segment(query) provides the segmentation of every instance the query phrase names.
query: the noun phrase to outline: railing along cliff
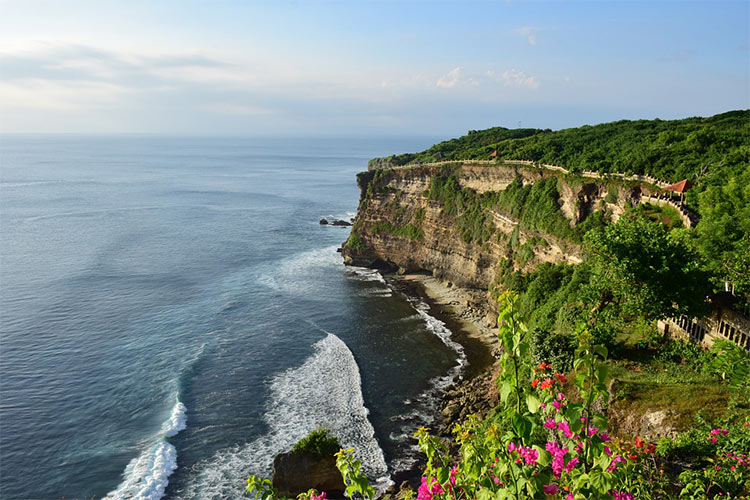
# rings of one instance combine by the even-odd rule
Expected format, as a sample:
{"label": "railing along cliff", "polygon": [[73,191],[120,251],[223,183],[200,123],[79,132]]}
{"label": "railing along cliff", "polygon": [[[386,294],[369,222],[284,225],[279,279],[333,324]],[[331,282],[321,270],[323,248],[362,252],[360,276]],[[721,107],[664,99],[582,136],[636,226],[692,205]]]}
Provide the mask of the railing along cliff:
{"label": "railing along cliff", "polygon": [[[534,166],[548,170],[558,171],[569,175],[570,170],[558,165],[546,164],[538,163],[531,160],[507,159],[500,160],[447,160],[435,162],[418,162],[405,165],[384,167],[376,166],[372,169],[384,168],[397,169],[405,169],[417,167],[429,167],[450,164],[509,164],[507,165],[519,164],[529,166]],[[627,175],[620,173],[610,173],[602,174],[598,172],[585,170],[576,173],[580,176],[598,179],[606,179],[615,177],[619,179],[650,183],[662,189],[670,185],[668,182],[661,180],[649,175],[638,175],[640,174]]]}

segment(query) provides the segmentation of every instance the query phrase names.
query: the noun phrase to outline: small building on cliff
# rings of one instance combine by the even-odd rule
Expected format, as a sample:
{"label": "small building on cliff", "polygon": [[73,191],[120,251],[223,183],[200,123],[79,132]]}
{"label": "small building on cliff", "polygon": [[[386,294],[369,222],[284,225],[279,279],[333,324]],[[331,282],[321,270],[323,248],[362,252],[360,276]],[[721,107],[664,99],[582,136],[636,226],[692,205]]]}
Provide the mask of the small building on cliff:
{"label": "small building on cliff", "polygon": [[682,316],[658,321],[659,331],[674,338],[681,338],[705,345],[709,347],[718,339],[728,340],[745,349],[750,351],[750,319],[734,309],[735,298],[730,292],[720,292],[711,296],[709,300],[714,307],[713,312],[709,317],[699,319]]}

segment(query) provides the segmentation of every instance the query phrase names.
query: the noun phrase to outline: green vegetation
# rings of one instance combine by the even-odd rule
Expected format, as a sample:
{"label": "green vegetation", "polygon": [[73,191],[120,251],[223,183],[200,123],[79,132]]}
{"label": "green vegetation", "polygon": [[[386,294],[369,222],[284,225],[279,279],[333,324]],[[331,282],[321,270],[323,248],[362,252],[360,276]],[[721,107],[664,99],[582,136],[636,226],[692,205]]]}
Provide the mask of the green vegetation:
{"label": "green vegetation", "polygon": [[675,182],[685,178],[698,181],[698,189],[702,191],[701,184],[712,185],[722,184],[721,178],[744,171],[750,161],[750,110],[732,111],[707,118],[696,117],[679,120],[624,120],[592,126],[585,126],[557,131],[532,129],[506,129],[501,127],[469,132],[466,136],[439,143],[420,153],[396,155],[371,161],[373,166],[385,164],[396,166],[419,162],[473,159],[487,160],[493,151],[497,151],[499,158],[529,160],[537,162],[561,165],[573,170],[590,170],[604,173],[613,172],[644,174]]}
{"label": "green vegetation", "polygon": [[[532,355],[539,361],[551,362],[559,370],[569,369],[574,347],[571,339],[578,324],[590,317],[589,329],[598,342],[614,349],[620,336],[646,328],[656,319],[684,314],[700,317],[707,312],[707,305],[703,299],[710,291],[707,273],[700,268],[700,259],[696,251],[682,243],[679,233],[666,231],[665,227],[634,211],[612,224],[586,233],[584,249],[588,259],[579,265],[542,263],[530,272],[516,271],[512,261],[507,259],[500,263],[492,289],[496,297],[506,289],[518,294],[518,314],[525,319],[532,333],[530,338]],[[521,245],[513,258],[524,260],[524,245]]]}
{"label": "green vegetation", "polygon": [[311,431],[309,435],[298,441],[293,447],[293,451],[299,453],[305,453],[317,458],[332,457],[342,448],[337,438],[331,434],[330,430],[325,428],[320,428]]}
{"label": "green vegetation", "polygon": [[376,221],[370,224],[370,228],[374,234],[378,234],[382,233],[399,235],[416,240],[421,240],[424,235],[422,228],[410,223],[403,225],[398,225],[385,221]]}
{"label": "green vegetation", "polygon": [[366,243],[358,233],[354,227],[353,227],[349,237],[343,245],[345,248],[349,248],[361,252],[365,251],[368,247]]}
{"label": "green vegetation", "polygon": [[581,241],[581,231],[571,227],[570,222],[562,213],[559,202],[558,179],[554,177],[541,179],[535,183],[524,185],[520,177],[516,177],[505,190],[497,192],[488,192],[479,194],[470,189],[461,187],[458,182],[458,169],[444,166],[441,171],[432,175],[427,196],[431,199],[441,203],[445,215],[454,216],[462,238],[466,242],[484,243],[495,233],[492,211],[496,211],[518,221],[521,228],[543,235],[550,235],[574,241]]}
{"label": "green vegetation", "polygon": [[655,205],[648,203],[641,203],[636,208],[636,210],[645,216],[653,220],[662,223],[668,230],[684,227],[680,214],[674,207],[666,205]]}
{"label": "green vegetation", "polygon": [[692,247],[679,238],[679,233],[668,232],[662,224],[651,221],[634,211],[621,217],[616,224],[608,226],[603,230],[588,232],[585,238],[586,259],[591,271],[591,279],[583,297],[596,305],[595,313],[607,306],[619,307],[625,315],[652,320],[684,314],[701,317],[708,312],[705,297],[710,291],[708,276],[701,268],[697,253]]}
{"label": "green vegetation", "polygon": [[722,279],[727,279],[736,285],[736,293],[744,297],[746,304],[750,303],[750,233],[750,168],[746,162],[744,171],[728,177],[709,186],[698,195],[701,219],[696,228],[697,245],[707,262],[707,267],[714,273],[716,285],[720,287]]}

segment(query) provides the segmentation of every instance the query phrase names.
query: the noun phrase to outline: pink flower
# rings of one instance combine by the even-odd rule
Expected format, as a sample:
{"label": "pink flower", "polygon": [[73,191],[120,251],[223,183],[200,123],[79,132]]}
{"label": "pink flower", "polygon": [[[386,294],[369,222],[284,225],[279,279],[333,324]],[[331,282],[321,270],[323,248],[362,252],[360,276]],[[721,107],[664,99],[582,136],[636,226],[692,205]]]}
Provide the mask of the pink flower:
{"label": "pink flower", "polygon": [[612,456],[612,453],[609,447],[605,445],[604,447],[604,451],[608,456]]}
{"label": "pink flower", "polygon": [[508,445],[508,452],[512,452],[516,450],[517,448],[517,446],[512,442],[511,441]]}
{"label": "pink flower", "polygon": [[534,466],[537,464],[538,456],[539,456],[538,451],[530,447],[521,446],[519,449],[519,453],[521,457],[523,457],[525,464],[528,465]]}
{"label": "pink flower", "polygon": [[570,460],[568,464],[566,465],[565,470],[566,473],[570,473],[573,468],[580,462],[578,458],[576,457],[575,457]]}
{"label": "pink flower", "polygon": [[458,472],[458,468],[459,467],[455,466],[450,470],[449,482],[451,486],[455,487],[456,483],[456,477]]}
{"label": "pink flower", "polygon": [[574,500],[574,496],[572,492],[570,493],[566,496],[565,500]]}
{"label": "pink flower", "polygon": [[570,430],[568,423],[563,421],[558,423],[558,429],[561,430],[566,437],[571,438],[573,435],[571,431]]}
{"label": "pink flower", "polygon": [[544,424],[544,427],[548,429],[554,429],[558,426],[557,425],[554,419],[550,418],[551,419],[546,420]]}
{"label": "pink flower", "polygon": [[562,403],[558,401],[553,401],[552,403],[553,407],[557,409],[558,412],[560,412],[562,407]]}
{"label": "pink flower", "polygon": [[633,500],[634,498],[633,494],[628,492],[620,491],[612,491],[611,493],[615,500]]}
{"label": "pink flower", "polygon": [[555,484],[550,484],[548,485],[544,485],[543,488],[545,494],[548,495],[554,495],[559,491],[559,487]]}
{"label": "pink flower", "polygon": [[418,490],[417,496],[417,500],[432,500],[432,495],[429,486],[427,483],[427,477],[422,477],[421,485]]}
{"label": "pink flower", "polygon": [[325,500],[326,498],[326,492],[322,492],[318,495],[312,495],[310,498],[310,500]]}
{"label": "pink flower", "polygon": [[601,439],[603,442],[607,442],[611,440],[611,439],[606,432],[602,432],[604,433],[601,433]]}
{"label": "pink flower", "polygon": [[611,463],[607,469],[607,472],[611,472],[615,470],[617,468],[617,464],[620,462],[626,462],[626,460],[622,457],[618,455],[614,457]]}
{"label": "pink flower", "polygon": [[589,435],[590,437],[593,436],[598,433],[598,428],[594,427],[590,427],[589,430]]}
{"label": "pink flower", "polygon": [[431,486],[429,485],[426,477],[422,477],[422,481],[420,486],[418,490],[417,500],[431,500],[434,495],[438,495],[444,492],[443,488],[437,480],[433,480],[433,484]]}
{"label": "pink flower", "polygon": [[552,468],[555,478],[560,478],[565,465],[564,460],[564,455],[555,455],[552,461]]}

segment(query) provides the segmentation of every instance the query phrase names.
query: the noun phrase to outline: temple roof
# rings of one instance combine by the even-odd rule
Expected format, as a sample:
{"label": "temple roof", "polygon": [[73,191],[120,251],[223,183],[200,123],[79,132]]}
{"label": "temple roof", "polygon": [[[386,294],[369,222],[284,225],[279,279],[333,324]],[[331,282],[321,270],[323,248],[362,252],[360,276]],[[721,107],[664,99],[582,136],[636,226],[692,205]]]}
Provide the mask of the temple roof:
{"label": "temple roof", "polygon": [[672,191],[678,193],[683,193],[688,190],[693,186],[693,183],[686,179],[673,184],[668,186],[663,189],[666,191]]}

